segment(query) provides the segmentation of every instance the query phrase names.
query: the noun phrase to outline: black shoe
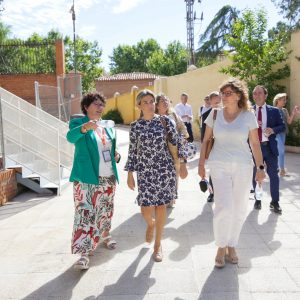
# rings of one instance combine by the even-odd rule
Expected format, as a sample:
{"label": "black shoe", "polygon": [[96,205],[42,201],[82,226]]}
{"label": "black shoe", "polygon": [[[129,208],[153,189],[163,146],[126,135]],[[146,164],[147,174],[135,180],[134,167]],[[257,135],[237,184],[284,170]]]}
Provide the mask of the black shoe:
{"label": "black shoe", "polygon": [[261,201],[260,200],[256,200],[254,205],[254,209],[260,210],[261,208]]}
{"label": "black shoe", "polygon": [[207,199],[207,202],[213,202],[214,200],[214,194],[210,194]]}
{"label": "black shoe", "polygon": [[255,193],[255,191],[256,190],[252,189],[250,191],[251,195],[253,193]]}
{"label": "black shoe", "polygon": [[276,213],[281,214],[282,212],[282,211],[281,207],[280,207],[278,202],[271,202],[270,205],[270,209],[271,209]]}

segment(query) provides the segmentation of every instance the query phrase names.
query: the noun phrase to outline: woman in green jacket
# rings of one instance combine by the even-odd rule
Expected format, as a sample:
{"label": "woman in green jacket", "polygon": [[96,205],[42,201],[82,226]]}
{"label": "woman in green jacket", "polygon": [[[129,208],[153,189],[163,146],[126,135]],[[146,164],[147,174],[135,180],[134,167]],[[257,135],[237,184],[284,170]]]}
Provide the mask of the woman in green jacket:
{"label": "woman in green jacket", "polygon": [[75,263],[75,268],[80,269],[89,269],[89,256],[95,249],[102,240],[108,249],[115,249],[117,243],[110,237],[111,221],[113,215],[114,199],[116,184],[119,180],[116,166],[116,162],[119,162],[120,156],[116,151],[116,140],[115,129],[111,128],[106,128],[101,121],[101,117],[106,103],[104,97],[97,93],[91,93],[84,96],[81,102],[81,107],[84,117],[71,120],[69,126],[69,130],[67,134],[67,138],[69,142],[75,145],[74,158],[70,181],[75,183],[73,188],[75,211],[71,250],[73,254],[81,254],[80,259]]}

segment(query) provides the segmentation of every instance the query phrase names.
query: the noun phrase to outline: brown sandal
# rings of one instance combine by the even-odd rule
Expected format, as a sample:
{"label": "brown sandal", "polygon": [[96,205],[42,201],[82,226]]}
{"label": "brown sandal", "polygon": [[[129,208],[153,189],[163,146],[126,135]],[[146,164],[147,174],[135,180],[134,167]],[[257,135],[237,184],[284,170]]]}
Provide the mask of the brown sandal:
{"label": "brown sandal", "polygon": [[226,248],[223,248],[219,247],[217,253],[217,254],[215,258],[215,267],[219,268],[223,268],[225,266],[225,262]]}
{"label": "brown sandal", "polygon": [[[227,254],[225,256],[226,261],[230,262],[232,264],[238,264],[239,259],[238,258],[236,254],[235,248],[233,247],[228,247],[227,250]],[[230,251],[229,248],[233,248],[234,249]]]}
{"label": "brown sandal", "polygon": [[162,262],[163,257],[162,250],[162,246],[160,246],[156,252],[155,249],[152,256],[154,261],[157,262]]}
{"label": "brown sandal", "polygon": [[215,267],[219,268],[223,268],[225,265],[225,258],[224,256],[220,257],[217,256],[215,259]]}

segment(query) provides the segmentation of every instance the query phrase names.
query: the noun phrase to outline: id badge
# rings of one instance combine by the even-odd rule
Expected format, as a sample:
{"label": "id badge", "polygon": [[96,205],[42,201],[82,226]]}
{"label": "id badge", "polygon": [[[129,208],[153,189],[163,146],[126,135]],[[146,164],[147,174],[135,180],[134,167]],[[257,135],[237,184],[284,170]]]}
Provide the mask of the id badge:
{"label": "id badge", "polygon": [[110,150],[104,150],[103,152],[102,150],[103,157],[105,162],[110,162],[111,160],[111,154]]}

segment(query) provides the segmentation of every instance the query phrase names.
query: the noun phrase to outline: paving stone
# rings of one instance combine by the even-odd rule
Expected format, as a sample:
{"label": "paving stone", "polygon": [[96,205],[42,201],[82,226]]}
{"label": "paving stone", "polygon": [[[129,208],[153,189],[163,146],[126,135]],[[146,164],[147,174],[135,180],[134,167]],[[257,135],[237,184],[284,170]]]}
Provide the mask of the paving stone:
{"label": "paving stone", "polygon": [[291,177],[281,179],[281,205],[284,211],[281,216],[272,213],[268,207],[270,200],[268,181],[264,184],[264,195],[262,211],[253,210],[254,201],[249,198],[248,215],[242,231],[237,249],[239,260],[238,266],[227,263],[225,268],[220,270],[214,267],[216,249],[213,232],[213,204],[205,202],[209,193],[201,193],[198,185],[197,158],[189,163],[189,177],[179,183],[179,196],[174,209],[168,209],[164,236],[162,241],[164,261],[156,264],[152,259],[153,244],[144,243],[146,226],[135,200],[137,193],[129,190],[126,185],[126,173],[123,169],[126,160],[128,143],[128,129],[121,129],[119,136],[121,144],[120,150],[123,158],[119,166],[121,181],[117,188],[115,200],[115,209],[111,233],[117,242],[117,248],[111,252],[101,244],[90,259],[90,269],[86,271],[73,270],[73,265],[79,256],[70,254],[70,244],[73,222],[73,206],[72,185],[69,185],[60,197],[38,197],[31,192],[20,195],[7,205],[0,208],[0,243],[1,247],[0,268],[0,299],[35,299],[122,300],[195,300],[199,299],[210,300],[222,299],[229,300],[274,300],[278,299],[291,300],[300,299],[300,190],[299,182],[300,170],[300,155],[286,154],[286,160]]}

